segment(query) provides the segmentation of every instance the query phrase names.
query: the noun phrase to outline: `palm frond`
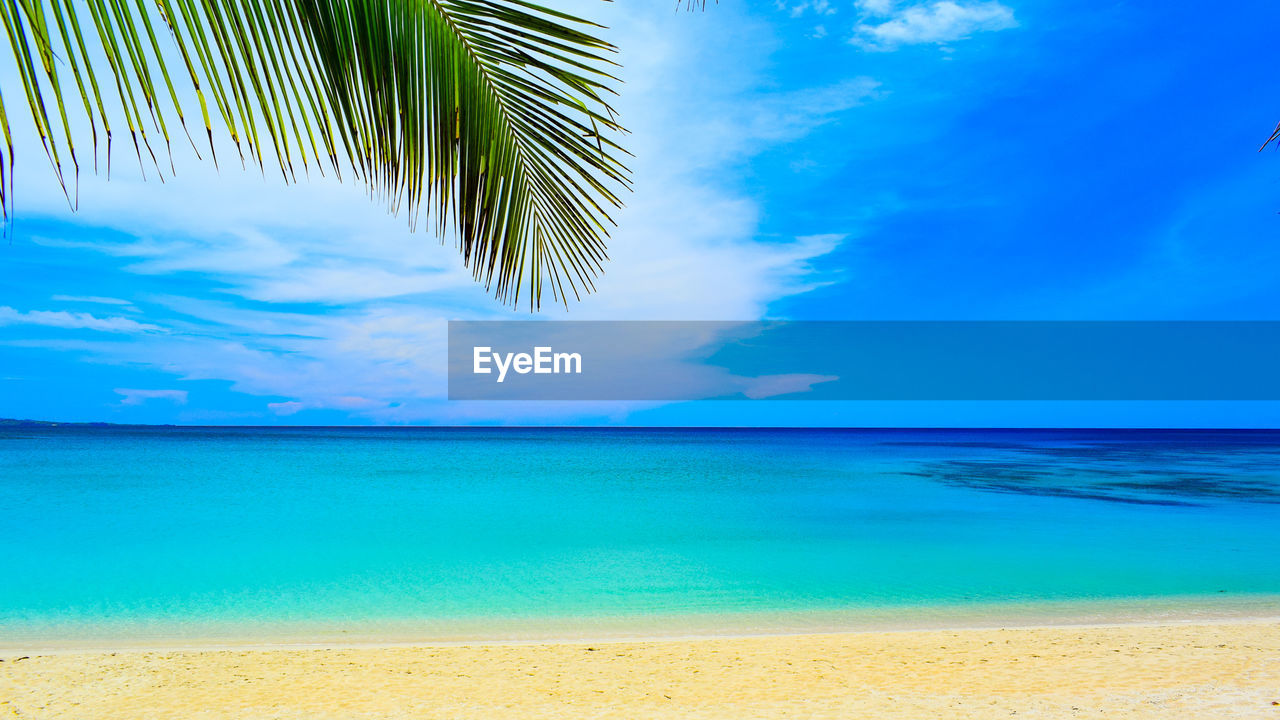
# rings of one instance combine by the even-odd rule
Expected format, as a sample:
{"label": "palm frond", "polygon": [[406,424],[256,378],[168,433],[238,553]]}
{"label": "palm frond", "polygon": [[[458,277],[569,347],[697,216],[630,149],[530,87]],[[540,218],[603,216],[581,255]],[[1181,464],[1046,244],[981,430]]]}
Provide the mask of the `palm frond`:
{"label": "palm frond", "polygon": [[[1259,151],[1260,152],[1273,142],[1280,140],[1280,124],[1277,124],[1276,128],[1264,143],[1260,146]],[[1276,144],[1280,145],[1280,141]]]}
{"label": "palm frond", "polygon": [[[455,236],[466,267],[502,301],[539,307],[545,291],[561,302],[591,289],[604,260],[610,217],[629,181],[618,137],[624,132],[607,100],[617,79],[611,74],[613,47],[595,35],[597,24],[523,0],[5,0],[0,13],[28,110],[44,151],[73,204],[67,173],[78,179],[81,164],[69,114],[89,119],[95,169],[102,137],[109,171],[112,140],[122,120],[138,163],[164,177],[164,159],[175,132],[218,162],[215,131],[228,133],[242,161],[276,165],[287,182],[312,170],[350,173],[414,224],[424,206],[442,237]],[[7,219],[12,208],[14,148],[4,94],[0,92],[0,125],[6,146],[0,150],[0,207]],[[194,97],[206,137],[193,140],[186,109]]]}

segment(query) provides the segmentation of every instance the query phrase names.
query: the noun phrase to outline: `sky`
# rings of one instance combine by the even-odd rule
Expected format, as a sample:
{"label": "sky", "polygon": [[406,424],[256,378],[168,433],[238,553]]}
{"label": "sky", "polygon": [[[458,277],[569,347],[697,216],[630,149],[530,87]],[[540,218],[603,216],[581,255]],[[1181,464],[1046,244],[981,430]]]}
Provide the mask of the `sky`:
{"label": "sky", "polygon": [[[446,399],[446,325],[448,320],[1280,320],[1280,153],[1256,151],[1280,118],[1273,68],[1276,3],[1115,2],[1048,0],[722,0],[700,12],[677,11],[674,2],[572,0],[554,5],[595,19],[620,51],[620,112],[635,181],[609,242],[610,258],[595,294],[536,316],[502,306],[473,281],[450,244],[422,225],[415,231],[356,186],[314,176],[297,185],[226,162],[217,170],[174,142],[174,174],[142,173],[122,142],[113,151],[111,176],[81,174],[78,210],[70,209],[24,116],[14,111],[17,214],[0,249],[0,417],[133,423],[228,424],[545,424],[897,426],[1280,427],[1280,404],[1263,402],[701,402],[687,403],[451,402]],[[15,71],[0,57],[0,89],[15,98]]]}

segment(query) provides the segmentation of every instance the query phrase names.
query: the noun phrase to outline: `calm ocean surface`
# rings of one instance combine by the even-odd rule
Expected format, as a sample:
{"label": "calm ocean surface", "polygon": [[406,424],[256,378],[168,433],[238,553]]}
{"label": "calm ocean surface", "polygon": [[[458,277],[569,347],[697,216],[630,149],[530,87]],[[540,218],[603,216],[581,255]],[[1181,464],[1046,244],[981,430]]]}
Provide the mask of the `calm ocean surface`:
{"label": "calm ocean surface", "polygon": [[567,627],[593,627],[614,619],[722,617],[823,617],[911,608],[951,609],[1115,602],[1137,607],[1223,603],[1279,608],[1280,586],[1280,432],[431,429],[0,428],[0,641],[102,631],[165,633],[283,627],[376,633],[379,627],[441,635],[556,618]]}

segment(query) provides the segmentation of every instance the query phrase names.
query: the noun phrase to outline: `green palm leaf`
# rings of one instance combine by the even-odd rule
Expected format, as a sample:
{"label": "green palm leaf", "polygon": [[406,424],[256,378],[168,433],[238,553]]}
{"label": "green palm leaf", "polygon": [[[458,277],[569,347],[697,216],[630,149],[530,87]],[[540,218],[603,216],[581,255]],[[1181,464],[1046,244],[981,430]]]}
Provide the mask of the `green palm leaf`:
{"label": "green palm leaf", "polygon": [[[83,113],[91,126],[95,167],[100,137],[105,140],[109,173],[112,140],[123,118],[138,163],[163,175],[161,161],[176,129],[194,145],[182,98],[196,98],[211,159],[216,163],[215,124],[229,133],[242,161],[276,164],[287,182],[313,168],[354,175],[395,212],[404,208],[414,224],[424,204],[442,236],[454,235],[466,266],[503,301],[538,308],[546,291],[561,302],[591,290],[605,258],[605,240],[628,175],[616,137],[624,132],[608,103],[612,46],[590,33],[599,25],[521,0],[5,0],[0,13],[30,116],[64,190],[68,171],[78,178],[81,163],[67,114]],[[0,208],[8,218],[13,194],[13,144],[4,95],[0,93],[0,124],[6,146],[0,150]]]}
{"label": "green palm leaf", "polygon": [[1263,150],[1273,142],[1280,140],[1280,124],[1277,124],[1276,128],[1264,143],[1260,146],[1259,151]]}

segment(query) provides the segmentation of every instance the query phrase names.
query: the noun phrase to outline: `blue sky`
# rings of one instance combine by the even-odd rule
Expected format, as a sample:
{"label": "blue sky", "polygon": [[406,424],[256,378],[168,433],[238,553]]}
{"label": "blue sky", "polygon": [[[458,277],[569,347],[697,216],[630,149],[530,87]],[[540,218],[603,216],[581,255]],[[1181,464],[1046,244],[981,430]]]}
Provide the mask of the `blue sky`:
{"label": "blue sky", "polygon": [[[565,6],[609,25],[624,67],[621,109],[637,183],[619,220],[600,292],[550,319],[1280,319],[1280,154],[1254,151],[1280,117],[1273,70],[1275,3],[972,1],[721,2],[702,13],[673,12],[672,3],[574,2]],[[0,252],[0,416],[80,421],[269,424],[459,423],[852,425],[1279,426],[1280,409],[1271,403],[904,403],[787,402],[651,404],[451,403],[445,400],[445,321],[518,318],[473,284],[453,250],[426,231],[413,232],[356,188],[317,177],[297,186],[224,164],[220,174],[174,143],[175,176],[144,181],[126,148],[116,145],[111,178],[83,176],[78,212],[70,212],[33,136],[24,127],[17,139],[17,220]],[[0,82],[11,97],[14,75],[6,64]]]}

